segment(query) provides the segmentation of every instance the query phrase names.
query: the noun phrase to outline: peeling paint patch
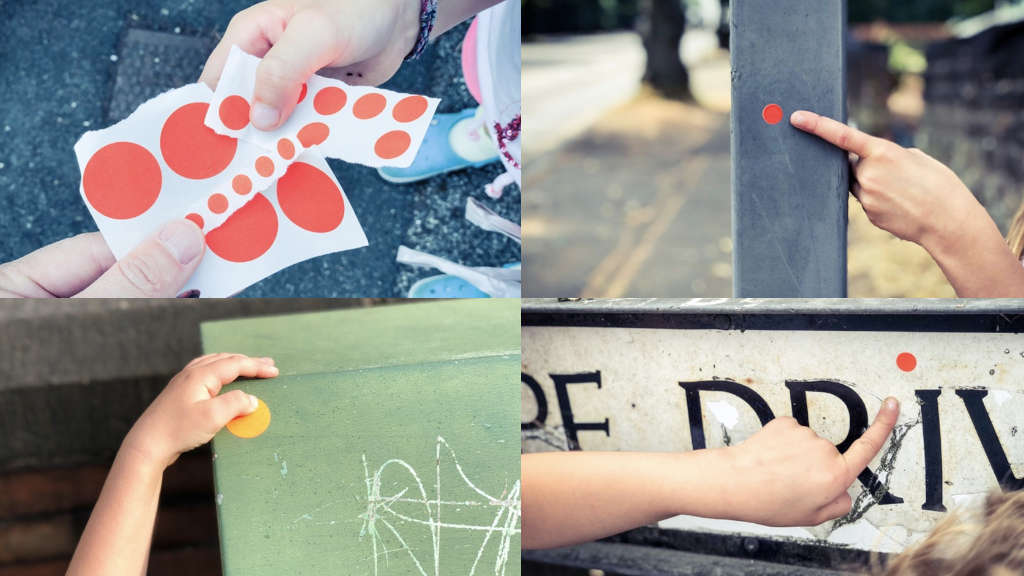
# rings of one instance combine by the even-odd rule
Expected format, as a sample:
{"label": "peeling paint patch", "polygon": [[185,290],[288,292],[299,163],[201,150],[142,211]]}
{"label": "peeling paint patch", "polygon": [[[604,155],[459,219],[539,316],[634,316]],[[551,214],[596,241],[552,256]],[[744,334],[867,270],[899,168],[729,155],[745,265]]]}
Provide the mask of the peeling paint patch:
{"label": "peeling paint patch", "polygon": [[711,401],[706,403],[706,407],[725,428],[730,430],[737,424],[739,417],[737,410],[730,403],[723,401]]}

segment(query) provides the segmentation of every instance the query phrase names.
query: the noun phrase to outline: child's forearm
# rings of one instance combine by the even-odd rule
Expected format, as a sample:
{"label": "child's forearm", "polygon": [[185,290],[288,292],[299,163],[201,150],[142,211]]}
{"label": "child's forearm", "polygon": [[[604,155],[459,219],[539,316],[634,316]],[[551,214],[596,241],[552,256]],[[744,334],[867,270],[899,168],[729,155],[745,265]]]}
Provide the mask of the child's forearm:
{"label": "child's forearm", "polygon": [[728,498],[721,481],[729,476],[724,467],[722,449],[678,453],[581,452],[528,454],[522,456],[523,547],[528,549],[557,547],[597,539],[683,513],[711,517],[730,517]]}
{"label": "child's forearm", "polygon": [[959,297],[968,298],[1024,297],[1024,267],[1011,252],[992,219],[980,204],[976,204],[971,213],[963,216],[962,225],[956,229],[945,231],[940,235],[924,238],[921,243],[940,267]]}
{"label": "child's forearm", "polygon": [[71,561],[67,574],[71,576],[99,576],[142,575],[146,573],[149,549],[154,527],[164,467],[145,454],[124,445],[118,452]]}

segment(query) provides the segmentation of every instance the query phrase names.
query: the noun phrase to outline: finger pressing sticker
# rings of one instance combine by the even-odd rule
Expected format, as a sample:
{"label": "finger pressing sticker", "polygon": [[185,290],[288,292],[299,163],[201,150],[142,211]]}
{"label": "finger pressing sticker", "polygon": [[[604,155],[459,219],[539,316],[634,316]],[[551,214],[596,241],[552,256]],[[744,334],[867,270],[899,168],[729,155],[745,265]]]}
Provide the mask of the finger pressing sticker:
{"label": "finger pressing sticker", "polygon": [[226,426],[227,430],[238,437],[247,439],[257,437],[266,431],[270,424],[271,420],[271,414],[269,409],[262,399],[257,398],[257,409],[248,415],[238,417],[230,421]]}

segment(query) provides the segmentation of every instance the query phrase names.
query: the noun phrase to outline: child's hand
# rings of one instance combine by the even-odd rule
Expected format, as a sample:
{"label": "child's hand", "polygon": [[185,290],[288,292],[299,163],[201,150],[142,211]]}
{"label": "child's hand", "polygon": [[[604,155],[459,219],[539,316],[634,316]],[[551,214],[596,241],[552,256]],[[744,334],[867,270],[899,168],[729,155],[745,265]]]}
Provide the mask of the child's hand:
{"label": "child's hand", "polygon": [[415,44],[419,33],[419,0],[384,0],[362,1],[322,0],[269,0],[254,5],[235,15],[220,42],[208,59],[200,80],[212,87],[216,86],[232,45],[238,45],[243,51],[264,58],[257,69],[255,92],[251,115],[252,125],[264,130],[276,128],[290,115],[296,104],[302,84],[313,74],[326,67],[321,73],[354,84],[378,85],[394,74]]}
{"label": "child's hand", "polygon": [[834,120],[806,111],[795,111],[790,120],[795,127],[815,135],[857,156],[852,162],[854,180],[851,191],[861,204],[871,223],[902,239],[917,243],[931,251],[959,234],[965,219],[979,216],[984,210],[961,180],[947,167],[918,149],[906,149],[895,143],[869,135]]}
{"label": "child's hand", "polygon": [[819,437],[810,428],[800,425],[791,417],[776,418],[743,443],[725,450],[728,465],[723,496],[733,501],[728,504],[735,519],[773,526],[811,526],[845,515],[851,509],[851,499],[847,490],[882,447],[895,424],[899,413],[899,403],[893,398],[887,398],[873,423],[849,448],[845,454],[840,454],[830,441]]}
{"label": "child's hand", "polygon": [[234,390],[218,396],[222,386],[242,377],[269,378],[277,375],[278,371],[271,358],[252,358],[237,354],[210,354],[195,359],[173,378],[137,421],[124,440],[122,446],[140,454],[153,464],[165,468],[174,462],[180,454],[210,441],[215,434],[232,419],[253,412],[257,406],[256,398],[240,390]]}

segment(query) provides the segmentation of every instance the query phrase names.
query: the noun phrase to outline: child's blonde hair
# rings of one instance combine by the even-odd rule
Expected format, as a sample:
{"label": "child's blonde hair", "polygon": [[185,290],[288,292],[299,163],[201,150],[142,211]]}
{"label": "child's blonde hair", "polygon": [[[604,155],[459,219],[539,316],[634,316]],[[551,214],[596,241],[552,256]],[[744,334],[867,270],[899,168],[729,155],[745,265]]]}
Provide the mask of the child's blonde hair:
{"label": "child's blonde hair", "polygon": [[963,515],[952,513],[938,525],[926,539],[891,559],[884,568],[876,567],[872,573],[879,576],[1013,576],[1024,574],[1024,491],[1005,493],[991,493],[986,500],[983,518],[966,522]]}
{"label": "child's blonde hair", "polygon": [[1024,255],[1024,203],[1022,203],[1013,220],[1007,235],[1007,242],[1012,252],[1019,261]]}

